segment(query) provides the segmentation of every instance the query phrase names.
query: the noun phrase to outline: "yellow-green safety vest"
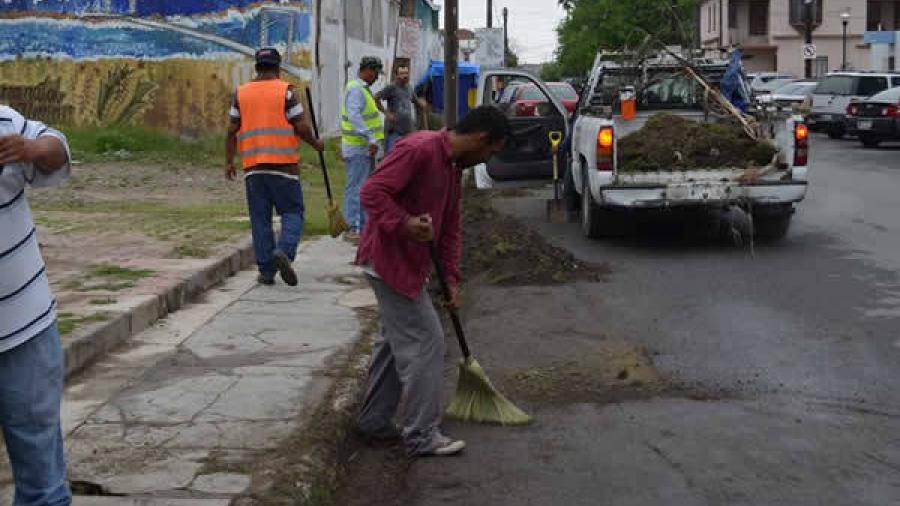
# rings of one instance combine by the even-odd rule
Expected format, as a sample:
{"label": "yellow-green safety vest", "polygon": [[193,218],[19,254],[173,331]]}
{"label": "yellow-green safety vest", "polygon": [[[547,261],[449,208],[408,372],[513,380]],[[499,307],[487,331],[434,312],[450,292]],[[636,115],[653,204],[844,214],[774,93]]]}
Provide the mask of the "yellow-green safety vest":
{"label": "yellow-green safety vest", "polygon": [[345,89],[342,107],[342,119],[341,123],[342,135],[342,143],[349,145],[361,146],[365,146],[369,144],[368,138],[360,133],[355,132],[347,111],[347,97],[350,91],[355,88],[365,88],[363,90],[366,102],[362,115],[365,124],[373,133],[376,141],[384,141],[384,128],[380,113],[374,98],[371,92],[359,79],[349,81]]}

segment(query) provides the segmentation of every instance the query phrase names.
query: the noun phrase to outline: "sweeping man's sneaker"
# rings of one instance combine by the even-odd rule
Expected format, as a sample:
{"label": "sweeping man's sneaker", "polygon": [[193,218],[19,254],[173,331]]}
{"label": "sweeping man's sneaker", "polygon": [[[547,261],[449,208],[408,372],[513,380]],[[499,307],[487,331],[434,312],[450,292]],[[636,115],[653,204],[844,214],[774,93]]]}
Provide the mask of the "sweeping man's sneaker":
{"label": "sweeping man's sneaker", "polygon": [[275,281],[273,276],[260,273],[257,278],[257,282],[262,285],[269,286],[274,285]]}
{"label": "sweeping man's sneaker", "polygon": [[465,441],[461,440],[457,440],[441,435],[436,447],[430,450],[419,452],[416,456],[424,457],[431,456],[451,456],[456,455],[463,451],[466,447]]}
{"label": "sweeping man's sneaker", "polygon": [[286,255],[286,254],[280,251],[275,251],[273,255],[273,264],[278,271],[285,283],[290,286],[297,286],[298,282],[297,275],[293,268],[290,260]]}
{"label": "sweeping man's sneaker", "polygon": [[356,431],[358,436],[368,445],[372,445],[378,443],[384,443],[400,441],[402,439],[402,435],[399,429],[392,423],[376,431],[367,431],[357,427]]}

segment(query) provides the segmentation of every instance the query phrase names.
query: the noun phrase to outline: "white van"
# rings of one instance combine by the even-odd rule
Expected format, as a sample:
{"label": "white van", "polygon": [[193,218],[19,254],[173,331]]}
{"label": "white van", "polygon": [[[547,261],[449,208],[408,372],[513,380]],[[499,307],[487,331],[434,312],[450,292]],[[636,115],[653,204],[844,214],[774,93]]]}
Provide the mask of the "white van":
{"label": "white van", "polygon": [[843,71],[828,74],[818,85],[813,93],[811,111],[806,120],[811,130],[825,132],[832,138],[842,138],[847,132],[847,108],[851,101],[866,98],[893,87],[900,86],[900,73],[892,72],[847,72]]}

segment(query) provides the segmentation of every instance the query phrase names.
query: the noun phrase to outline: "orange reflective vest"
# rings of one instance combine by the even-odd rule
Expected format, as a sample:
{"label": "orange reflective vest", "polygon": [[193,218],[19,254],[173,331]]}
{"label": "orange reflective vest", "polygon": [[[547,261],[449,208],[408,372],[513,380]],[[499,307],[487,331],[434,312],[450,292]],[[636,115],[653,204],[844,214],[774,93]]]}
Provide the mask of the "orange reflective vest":
{"label": "orange reflective vest", "polygon": [[295,164],[299,162],[299,140],[291,123],[287,120],[285,108],[286,94],[290,84],[282,80],[262,80],[250,82],[238,88],[237,95],[241,126],[238,135],[238,147],[244,170],[263,164]]}

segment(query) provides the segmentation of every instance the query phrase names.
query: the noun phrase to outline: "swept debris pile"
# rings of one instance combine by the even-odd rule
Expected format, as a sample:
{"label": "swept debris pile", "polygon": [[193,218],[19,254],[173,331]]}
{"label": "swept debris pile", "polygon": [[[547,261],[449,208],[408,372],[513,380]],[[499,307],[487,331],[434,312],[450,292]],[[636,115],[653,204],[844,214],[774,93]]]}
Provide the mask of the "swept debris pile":
{"label": "swept debris pile", "polygon": [[621,167],[622,172],[648,172],[689,169],[747,168],[751,166],[767,166],[777,151],[773,144],[767,141],[756,141],[748,137],[742,126],[736,123],[702,123],[668,113],[653,115],[642,128],[624,137],[619,141],[618,148],[622,154]]}
{"label": "swept debris pile", "polygon": [[596,266],[584,263],[574,258],[570,253],[549,244],[538,234],[512,218],[496,211],[490,203],[494,192],[467,189],[464,196],[463,215],[464,252],[462,262],[462,269],[466,279],[483,276],[488,283],[507,286],[516,285],[538,285],[567,283],[580,279],[596,281],[602,280],[609,271],[607,266]]}

